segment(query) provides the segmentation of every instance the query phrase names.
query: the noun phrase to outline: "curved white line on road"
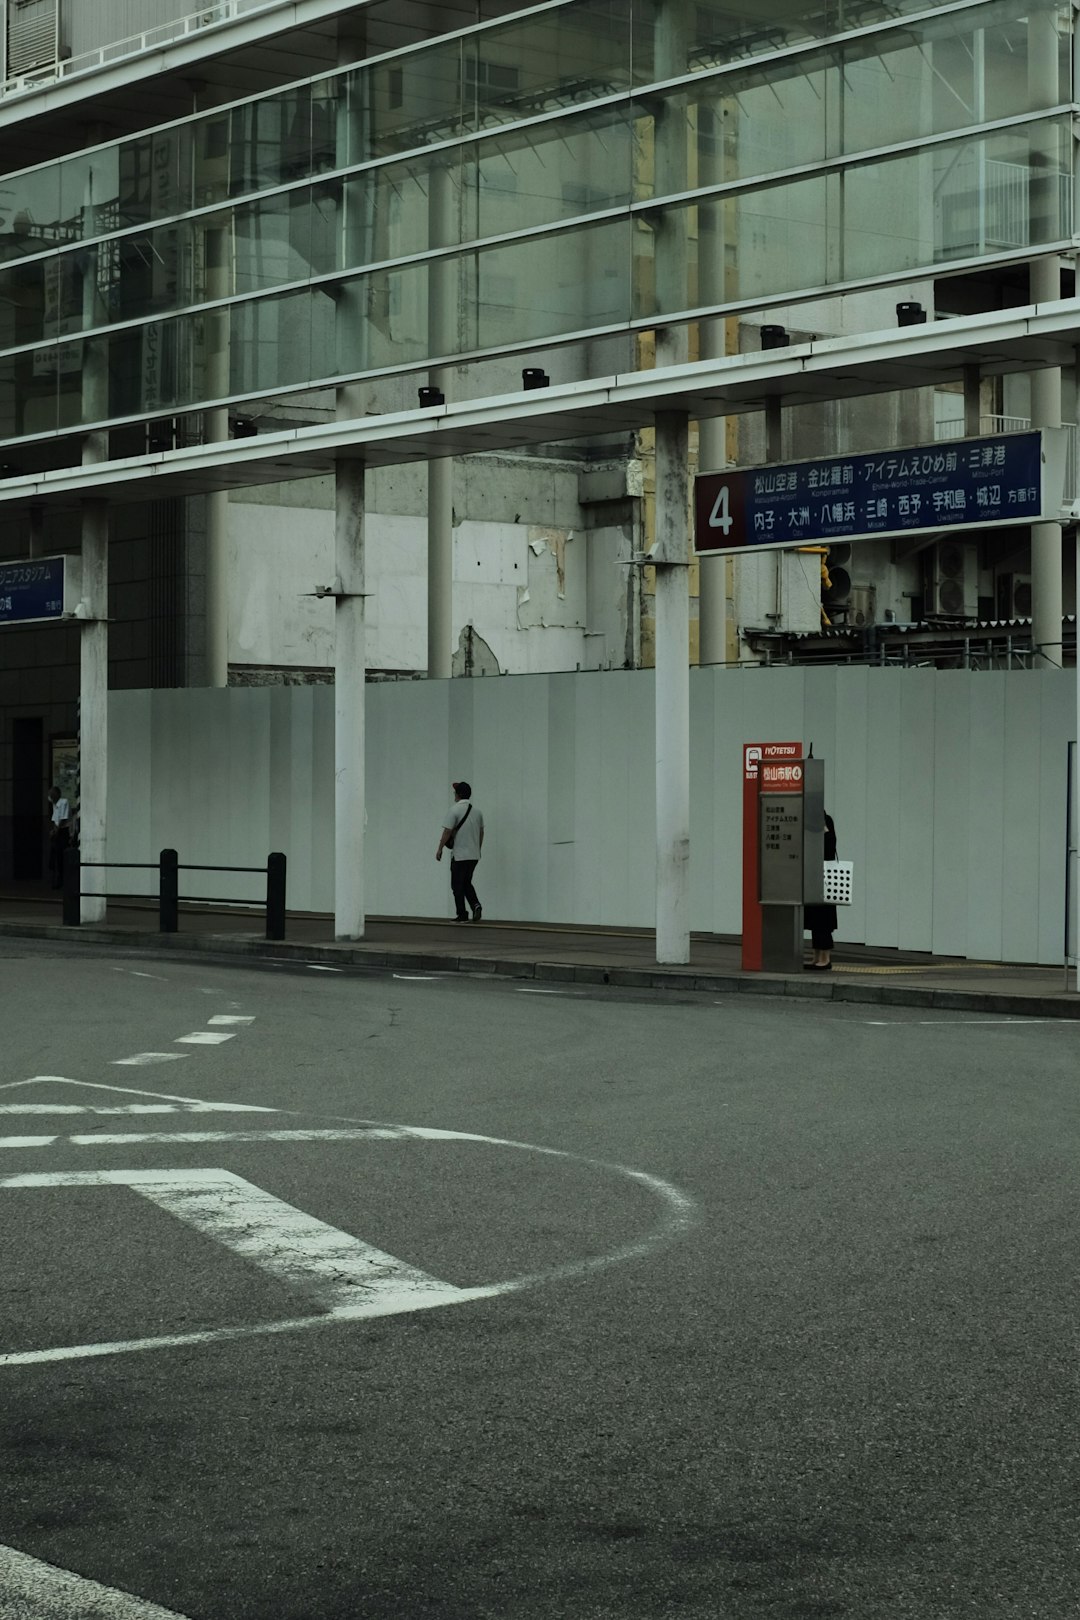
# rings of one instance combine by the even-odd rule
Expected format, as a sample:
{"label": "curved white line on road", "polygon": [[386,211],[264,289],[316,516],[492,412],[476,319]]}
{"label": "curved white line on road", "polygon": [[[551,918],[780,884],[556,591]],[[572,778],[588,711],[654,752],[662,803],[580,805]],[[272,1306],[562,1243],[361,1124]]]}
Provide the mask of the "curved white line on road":
{"label": "curved white line on road", "polygon": [[33,1558],[10,1547],[0,1546],[0,1595],[3,1601],[3,1614],[11,1620],[120,1620],[187,1620],[183,1616],[121,1590],[109,1587]]}
{"label": "curved white line on road", "polygon": [[[0,1354],[0,1368],[91,1358],[148,1350],[210,1345],[248,1338],[324,1328],[335,1324],[501,1297],[540,1285],[586,1275],[625,1262],[644,1259],[691,1228],[701,1216],[698,1201],[668,1181],[627,1166],[540,1145],[476,1133],[352,1120],[350,1137],[369,1139],[388,1137],[428,1141],[476,1143],[559,1158],[602,1173],[618,1175],[648,1190],[665,1206],[659,1224],[647,1234],[600,1255],[589,1256],[494,1283],[448,1290],[445,1294],[406,1292],[303,1317],[186,1333]],[[49,1173],[2,1177],[0,1187],[46,1186],[54,1179]],[[154,1133],[145,1139],[158,1141],[176,1139],[171,1133]],[[312,1139],[314,1133],[296,1132],[289,1139]]]}

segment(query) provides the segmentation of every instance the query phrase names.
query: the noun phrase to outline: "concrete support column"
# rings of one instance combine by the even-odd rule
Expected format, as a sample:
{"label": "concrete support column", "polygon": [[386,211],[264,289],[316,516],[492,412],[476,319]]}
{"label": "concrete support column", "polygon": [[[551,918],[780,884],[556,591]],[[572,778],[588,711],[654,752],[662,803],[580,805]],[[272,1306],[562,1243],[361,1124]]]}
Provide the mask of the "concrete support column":
{"label": "concrete support column", "polygon": [[978,437],[981,429],[981,372],[977,364],[963,367],[964,413],[964,435],[968,437]]}
{"label": "concrete support column", "polygon": [[362,461],[338,461],[335,482],[336,503],[335,558],[335,938],[348,940],[362,938],[365,930],[364,859],[365,790],[365,580],[364,557],[365,471]]}
{"label": "concrete support column", "polygon": [[[228,598],[229,576],[227,555],[229,506],[228,491],[215,491],[206,494],[206,610],[205,615],[206,685],[225,688],[228,683]],[[230,391],[230,314],[227,306],[207,314],[204,327],[208,349],[206,360],[206,385],[208,397],[225,397]],[[206,288],[208,299],[226,297],[231,289],[231,253],[227,229],[215,226],[205,232]],[[204,434],[207,442],[226,441],[230,435],[228,406],[217,406],[204,412]]]}
{"label": "concrete support column", "polygon": [[[80,636],[80,696],[79,719],[80,763],[80,849],[82,861],[95,862],[106,860],[108,704],[108,507],[104,501],[86,501],[82,510],[82,610],[86,617]],[[94,897],[81,900],[81,922],[97,923],[105,920],[106,900]],[[103,889],[106,873],[93,871],[89,876],[89,887]]]}
{"label": "concrete support column", "polygon": [[[206,682],[208,686],[224,688],[228,686],[228,532],[229,496],[226,490],[211,490],[206,495],[206,596],[205,629]],[[212,409],[203,414],[207,442],[229,439],[228,409]]]}
{"label": "concrete support column", "polygon": [[[429,678],[451,678],[453,650],[453,459],[444,457],[427,462],[428,611],[427,628],[427,671]],[[429,354],[438,357],[454,352],[458,313],[458,267],[455,260],[433,260],[428,273],[428,320]],[[429,185],[429,247],[451,246],[457,239],[457,196],[454,174],[448,166],[433,173]],[[429,372],[427,384],[447,396],[452,385],[452,373],[449,367],[435,367]]]}
{"label": "concrete support column", "polygon": [[688,421],[684,414],[670,411],[656,416],[656,541],[653,553],[656,574],[655,733],[656,806],[656,951],[658,964],[686,964],[690,960],[689,888],[690,820],[689,680]]}

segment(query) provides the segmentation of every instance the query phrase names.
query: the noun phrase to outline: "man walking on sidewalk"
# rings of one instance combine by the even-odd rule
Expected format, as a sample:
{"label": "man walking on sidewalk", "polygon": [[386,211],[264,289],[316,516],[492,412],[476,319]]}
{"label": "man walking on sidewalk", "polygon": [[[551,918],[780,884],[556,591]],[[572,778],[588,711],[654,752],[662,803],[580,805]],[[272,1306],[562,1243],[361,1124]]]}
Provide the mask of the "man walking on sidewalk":
{"label": "man walking on sidewalk", "polygon": [[436,852],[436,860],[441,861],[444,848],[451,850],[451,885],[458,923],[470,921],[467,907],[471,907],[473,923],[481,919],[482,909],[473,884],[473,874],[480,858],[484,835],[483,815],[471,802],[472,789],[468,782],[460,781],[452,784],[455,800],[447,815]]}

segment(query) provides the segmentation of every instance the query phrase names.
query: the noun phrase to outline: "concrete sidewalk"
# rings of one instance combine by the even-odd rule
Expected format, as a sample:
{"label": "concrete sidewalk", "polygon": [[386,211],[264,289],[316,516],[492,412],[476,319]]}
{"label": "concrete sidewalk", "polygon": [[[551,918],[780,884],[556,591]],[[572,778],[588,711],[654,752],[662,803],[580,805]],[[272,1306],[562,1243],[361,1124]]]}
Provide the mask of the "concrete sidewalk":
{"label": "concrete sidewalk", "polygon": [[1011,1016],[1080,1019],[1080,995],[1067,989],[1064,968],[968,961],[839,943],[832,974],[743,974],[737,937],[693,935],[689,967],[658,967],[652,934],[646,930],[598,929],[489,921],[465,925],[439,919],[370,918],[363,942],[336,943],[330,917],[289,914],[287,941],[273,944],[262,937],[262,916],[257,910],[182,908],[178,935],[158,934],[156,904],[112,903],[105,926],[69,930],[61,925],[59,898],[41,885],[8,885],[0,893],[0,937],[43,938],[132,949],[302,961],[334,966],[504,975],[527,979],[706,992],[778,995]]}

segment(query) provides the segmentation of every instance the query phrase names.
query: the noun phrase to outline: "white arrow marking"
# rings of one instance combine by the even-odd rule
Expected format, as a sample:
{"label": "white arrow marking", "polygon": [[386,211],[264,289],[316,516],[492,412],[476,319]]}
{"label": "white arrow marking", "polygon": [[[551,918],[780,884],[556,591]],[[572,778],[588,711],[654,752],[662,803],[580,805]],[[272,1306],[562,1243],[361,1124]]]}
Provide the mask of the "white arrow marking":
{"label": "white arrow marking", "polygon": [[95,1620],[185,1620],[184,1616],[118,1589],[111,1588],[30,1557],[9,1547],[0,1546],[0,1612],[14,1620]]}

